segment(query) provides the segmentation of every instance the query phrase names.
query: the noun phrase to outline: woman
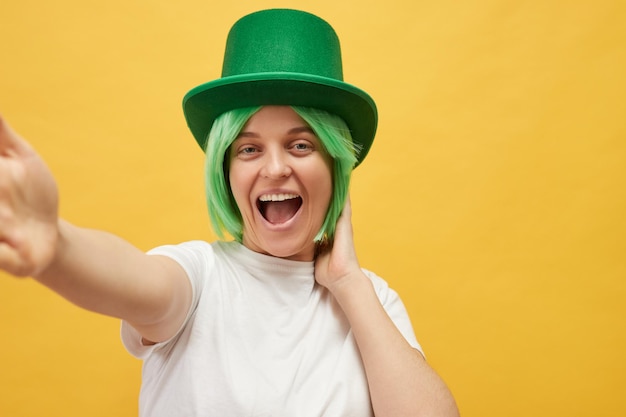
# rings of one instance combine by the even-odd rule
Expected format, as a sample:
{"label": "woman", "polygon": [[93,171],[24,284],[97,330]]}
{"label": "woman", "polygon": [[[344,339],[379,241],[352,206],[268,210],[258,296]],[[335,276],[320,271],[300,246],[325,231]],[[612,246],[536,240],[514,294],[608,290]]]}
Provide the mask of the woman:
{"label": "woman", "polygon": [[451,394],[423,358],[401,301],[382,279],[359,267],[352,240],[348,186],[351,170],[363,160],[373,140],[376,126],[376,106],[366,93],[342,81],[339,42],[329,24],[308,13],[290,10],[269,10],[248,15],[235,24],[228,38],[222,78],[194,88],[184,99],[184,109],[190,129],[206,153],[207,200],[212,223],[219,234],[230,233],[234,242],[192,242],[160,247],[146,254],[119,238],[103,232],[80,228],[58,219],[56,183],[34,151],[3,123],[0,128],[0,268],[16,275],[31,276],[81,307],[123,319],[122,338],[129,351],[145,361],[140,406],[141,416],[368,416],[454,416],[458,414]]}

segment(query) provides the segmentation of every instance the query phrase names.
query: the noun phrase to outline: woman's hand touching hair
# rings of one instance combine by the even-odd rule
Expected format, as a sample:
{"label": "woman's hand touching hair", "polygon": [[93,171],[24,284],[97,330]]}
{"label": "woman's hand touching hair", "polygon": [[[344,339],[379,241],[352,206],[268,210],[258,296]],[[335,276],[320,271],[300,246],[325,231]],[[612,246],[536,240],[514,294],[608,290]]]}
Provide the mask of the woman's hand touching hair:
{"label": "woman's hand touching hair", "polygon": [[318,249],[318,253],[315,263],[315,278],[318,283],[333,292],[338,286],[342,286],[347,280],[365,278],[360,268],[357,257],[353,239],[353,230],[351,220],[351,205],[349,197],[337,222],[333,241],[328,243],[322,244]]}

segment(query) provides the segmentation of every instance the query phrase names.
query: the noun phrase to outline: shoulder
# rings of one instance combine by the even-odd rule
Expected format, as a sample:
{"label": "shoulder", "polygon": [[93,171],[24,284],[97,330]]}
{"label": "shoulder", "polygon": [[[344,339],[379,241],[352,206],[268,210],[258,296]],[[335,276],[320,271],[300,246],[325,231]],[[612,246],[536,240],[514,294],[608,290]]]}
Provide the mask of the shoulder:
{"label": "shoulder", "polygon": [[382,278],[375,273],[369,270],[362,268],[363,273],[370,279],[379,298],[384,305],[386,301],[388,301],[390,297],[394,298],[398,298],[397,293],[392,289],[390,287],[387,281]]}
{"label": "shoulder", "polygon": [[193,240],[174,244],[169,244],[156,247],[147,252],[151,255],[157,254],[160,255],[162,254],[165,255],[177,253],[192,252],[198,252],[211,251],[214,244],[205,241],[199,240]]}
{"label": "shoulder", "polygon": [[240,244],[236,242],[232,242],[216,241],[211,243],[199,240],[193,240],[175,244],[164,245],[154,248],[147,252],[150,255],[156,255],[169,257],[181,265],[190,277],[201,275],[213,270],[216,264],[233,257],[236,253],[240,252]]}
{"label": "shoulder", "polygon": [[215,256],[215,247],[217,243],[209,243],[205,241],[196,240],[173,244],[163,245],[154,248],[147,252],[150,255],[160,255],[170,257],[182,262],[197,261],[203,259],[209,259]]}
{"label": "shoulder", "polygon": [[165,245],[154,248],[147,252],[150,256],[164,256],[172,259],[179,264],[184,269],[188,276],[193,282],[195,277],[200,277],[214,266],[216,255],[216,243],[210,243],[198,240],[195,240],[174,244]]}
{"label": "shoulder", "polygon": [[362,269],[364,273],[371,281],[378,297],[385,310],[398,329],[410,345],[420,351],[424,355],[422,348],[417,340],[406,308],[398,293],[393,289],[389,285],[385,280],[369,270]]}

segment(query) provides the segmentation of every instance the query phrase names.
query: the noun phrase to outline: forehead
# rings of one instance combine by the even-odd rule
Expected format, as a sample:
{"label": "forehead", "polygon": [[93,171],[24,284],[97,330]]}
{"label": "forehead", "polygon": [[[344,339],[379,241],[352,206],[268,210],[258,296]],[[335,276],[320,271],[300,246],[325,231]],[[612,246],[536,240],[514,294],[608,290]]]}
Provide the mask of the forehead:
{"label": "forehead", "polygon": [[247,139],[257,141],[274,140],[290,140],[295,138],[306,137],[307,140],[313,143],[329,165],[332,160],[323,138],[318,137],[314,130],[294,109],[289,106],[276,106],[272,105],[263,107],[250,117],[230,146],[233,153],[233,147],[236,147]]}
{"label": "forehead", "polygon": [[241,134],[253,134],[262,136],[266,135],[283,134],[288,133],[295,130],[300,131],[308,131],[312,133],[310,126],[289,106],[264,106],[249,119],[242,129]]}

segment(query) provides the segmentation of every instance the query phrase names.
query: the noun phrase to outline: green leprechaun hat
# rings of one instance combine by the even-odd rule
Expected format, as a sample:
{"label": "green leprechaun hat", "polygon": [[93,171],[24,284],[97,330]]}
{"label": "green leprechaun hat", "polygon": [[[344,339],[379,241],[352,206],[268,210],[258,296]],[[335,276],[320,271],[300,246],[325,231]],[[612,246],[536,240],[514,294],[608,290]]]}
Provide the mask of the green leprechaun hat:
{"label": "green leprechaun hat", "polygon": [[237,108],[266,105],[291,105],[318,108],[341,117],[349,127],[354,141],[360,149],[357,165],[361,163],[369,151],[375,135],[377,124],[377,111],[375,103],[369,95],[358,88],[343,81],[342,61],[339,40],[334,30],[328,23],[316,16],[306,12],[287,9],[271,9],[253,13],[243,17],[231,28],[227,40],[221,78],[198,86],[188,92],[183,99],[183,110],[190,130],[201,147],[205,149],[208,134],[215,119],[222,113]]}

